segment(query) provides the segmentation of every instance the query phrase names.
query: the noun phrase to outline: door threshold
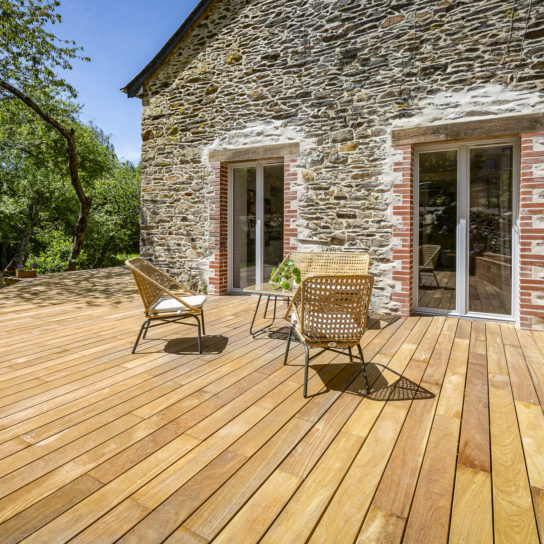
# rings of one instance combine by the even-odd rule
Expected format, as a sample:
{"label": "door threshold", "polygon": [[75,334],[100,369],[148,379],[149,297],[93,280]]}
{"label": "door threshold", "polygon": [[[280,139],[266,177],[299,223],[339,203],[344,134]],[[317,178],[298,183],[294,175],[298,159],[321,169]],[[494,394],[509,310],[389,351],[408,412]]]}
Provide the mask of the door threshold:
{"label": "door threshold", "polygon": [[460,319],[485,321],[489,321],[507,323],[511,323],[515,324],[517,321],[515,318],[507,316],[479,315],[461,315],[453,313],[430,312],[417,310],[412,313],[412,315],[423,316],[437,317],[438,316],[448,317],[452,317]]}

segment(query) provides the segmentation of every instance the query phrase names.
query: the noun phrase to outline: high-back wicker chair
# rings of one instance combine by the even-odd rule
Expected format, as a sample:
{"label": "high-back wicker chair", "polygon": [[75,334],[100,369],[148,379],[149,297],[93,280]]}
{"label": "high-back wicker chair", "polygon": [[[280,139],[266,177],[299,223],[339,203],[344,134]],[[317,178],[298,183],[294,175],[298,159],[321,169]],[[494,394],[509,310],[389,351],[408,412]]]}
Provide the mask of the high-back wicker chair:
{"label": "high-back wicker chair", "polygon": [[425,272],[426,273],[432,273],[434,277],[436,283],[438,287],[440,286],[436,275],[435,271],[438,261],[440,255],[441,247],[440,245],[424,244],[419,247],[419,273]]}
{"label": "high-back wicker chair", "polygon": [[133,258],[125,262],[126,266],[131,270],[144,306],[144,310],[146,318],[141,327],[132,351],[134,353],[141,338],[145,338],[149,328],[171,322],[176,322],[190,318],[194,318],[197,324],[187,323],[198,327],[198,351],[202,354],[201,333],[205,335],[205,330],[203,306],[206,300],[206,296],[196,294],[161,270],[142,258]]}
{"label": "high-back wicker chair", "polygon": [[[362,367],[366,390],[370,392],[360,341],[366,329],[374,277],[364,274],[357,275],[315,275],[303,279],[287,310],[285,317],[292,325],[290,329],[285,354],[284,365],[287,361],[292,333],[295,332],[305,349],[304,397],[307,397],[308,368],[309,361],[327,349],[335,351],[339,348],[348,348],[351,362],[353,360],[352,347],[357,346]],[[309,348],[323,348],[310,359]]]}
{"label": "high-back wicker chair", "polygon": [[329,274],[344,275],[350,275],[367,274],[369,266],[370,260],[368,253],[356,252],[331,251],[327,252],[320,251],[316,252],[294,251],[287,255],[282,264],[292,259],[295,266],[300,269],[302,278],[310,276]]}

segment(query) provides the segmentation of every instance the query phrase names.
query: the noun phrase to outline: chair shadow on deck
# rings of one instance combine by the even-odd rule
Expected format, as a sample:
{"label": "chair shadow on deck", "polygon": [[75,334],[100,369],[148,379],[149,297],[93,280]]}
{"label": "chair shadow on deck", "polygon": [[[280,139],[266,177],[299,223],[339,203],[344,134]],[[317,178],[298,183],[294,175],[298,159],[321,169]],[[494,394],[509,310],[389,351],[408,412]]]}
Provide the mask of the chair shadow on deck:
{"label": "chair shadow on deck", "polygon": [[[351,376],[350,382],[346,387],[345,383],[338,387],[330,387],[331,383],[327,384],[327,388],[325,392],[331,390],[338,390],[347,393],[366,397],[372,400],[384,402],[391,401],[420,400],[434,398],[435,395],[420,385],[410,380],[401,374],[389,368],[382,365],[370,362],[366,364],[366,369],[371,389],[371,393],[366,393],[363,382],[360,378],[362,374],[359,372]],[[345,366],[338,363],[331,363],[327,364],[310,364],[310,368],[319,373],[323,369],[331,364],[335,364],[339,366]],[[385,378],[379,366],[398,376],[398,379],[390,382]],[[356,360],[353,364],[360,368],[360,362]],[[346,355],[346,364],[350,363]]]}
{"label": "chair shadow on deck", "polygon": [[[198,340],[196,336],[192,337],[177,338],[168,340],[165,346],[160,346],[157,351],[163,351],[170,354],[179,354],[177,355],[194,353],[198,354]],[[223,352],[227,346],[229,341],[228,337],[221,335],[207,335],[202,337],[202,354],[219,354]],[[145,348],[141,351],[145,351]],[[152,339],[157,340],[157,338]]]}
{"label": "chair shadow on deck", "polygon": [[393,315],[377,314],[374,313],[369,315],[367,325],[367,330],[380,330],[385,328],[393,324],[398,321],[401,317],[397,315]]}
{"label": "chair shadow on deck", "polygon": [[[287,341],[289,333],[290,326],[282,326],[280,328],[268,331],[267,336],[271,339],[275,339],[280,340]],[[291,340],[292,343],[295,342],[301,343],[297,336],[293,334]]]}
{"label": "chair shadow on deck", "polygon": [[[397,375],[398,379],[390,383],[387,382],[380,373],[381,378],[386,383],[376,384],[372,386],[371,393],[367,395],[370,399],[383,402],[390,401],[419,400],[434,398],[435,395],[420,385],[410,380],[404,376],[390,369],[387,370]],[[367,366],[379,366],[372,363]]]}

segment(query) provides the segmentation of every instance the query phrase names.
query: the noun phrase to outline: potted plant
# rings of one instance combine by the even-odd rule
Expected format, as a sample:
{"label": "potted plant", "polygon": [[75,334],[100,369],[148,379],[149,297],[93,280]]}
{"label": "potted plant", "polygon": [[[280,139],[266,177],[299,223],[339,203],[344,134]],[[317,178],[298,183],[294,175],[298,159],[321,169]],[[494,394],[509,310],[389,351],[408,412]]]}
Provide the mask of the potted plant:
{"label": "potted plant", "polygon": [[295,266],[291,259],[280,264],[277,269],[273,268],[271,272],[270,283],[282,288],[284,290],[291,290],[293,286],[296,286],[301,283],[301,274],[300,269]]}
{"label": "potted plant", "polygon": [[37,277],[37,272],[34,267],[34,264],[30,264],[30,268],[26,268],[21,265],[17,265],[16,273],[16,277],[19,278],[33,278]]}

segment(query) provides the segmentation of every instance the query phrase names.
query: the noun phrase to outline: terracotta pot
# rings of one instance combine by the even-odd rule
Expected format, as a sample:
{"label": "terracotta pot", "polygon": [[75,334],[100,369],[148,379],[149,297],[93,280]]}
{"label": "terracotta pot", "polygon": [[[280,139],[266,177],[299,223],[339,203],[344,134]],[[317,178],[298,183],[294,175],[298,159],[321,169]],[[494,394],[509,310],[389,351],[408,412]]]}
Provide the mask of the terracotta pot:
{"label": "terracotta pot", "polygon": [[16,277],[19,278],[33,278],[37,277],[37,271],[35,270],[27,270],[19,269],[17,270],[16,271]]}

